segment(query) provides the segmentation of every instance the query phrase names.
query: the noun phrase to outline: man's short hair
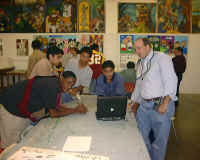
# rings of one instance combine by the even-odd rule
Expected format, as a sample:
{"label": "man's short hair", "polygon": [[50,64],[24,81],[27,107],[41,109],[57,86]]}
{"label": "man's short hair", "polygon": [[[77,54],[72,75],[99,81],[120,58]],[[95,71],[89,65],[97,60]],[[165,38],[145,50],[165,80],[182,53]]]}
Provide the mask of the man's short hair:
{"label": "man's short hair", "polygon": [[109,60],[105,61],[102,65],[102,69],[109,68],[115,69],[115,65],[114,64],[111,60]]}
{"label": "man's short hair", "polygon": [[134,69],[135,67],[135,63],[131,61],[130,60],[127,64],[127,68],[130,69]]}
{"label": "man's short hair", "polygon": [[99,46],[98,45],[94,43],[95,44],[93,44],[90,46],[92,50],[100,51],[99,50]]}
{"label": "man's short hair", "polygon": [[76,75],[71,71],[64,71],[62,74],[63,77],[66,78],[72,78],[76,79]]}
{"label": "man's short hair", "polygon": [[62,50],[56,46],[51,46],[53,47],[49,47],[47,50],[47,57],[49,60],[49,55],[56,56],[54,55],[62,54],[63,55],[64,54],[63,50]]}
{"label": "man's short hair", "polygon": [[152,47],[150,40],[147,38],[140,38],[136,39],[136,41],[141,39],[143,42],[144,46],[145,46],[149,45],[147,46]]}
{"label": "man's short hair", "polygon": [[92,49],[91,51],[90,47],[84,47],[80,50],[80,54],[84,53],[84,52],[89,54],[89,57],[92,57]]}
{"label": "man's short hair", "polygon": [[183,48],[182,47],[178,47],[174,49],[176,50],[183,54]]}
{"label": "man's short hair", "polygon": [[42,44],[39,40],[35,39],[37,40],[32,41],[32,48],[35,49],[41,49],[42,45]]}

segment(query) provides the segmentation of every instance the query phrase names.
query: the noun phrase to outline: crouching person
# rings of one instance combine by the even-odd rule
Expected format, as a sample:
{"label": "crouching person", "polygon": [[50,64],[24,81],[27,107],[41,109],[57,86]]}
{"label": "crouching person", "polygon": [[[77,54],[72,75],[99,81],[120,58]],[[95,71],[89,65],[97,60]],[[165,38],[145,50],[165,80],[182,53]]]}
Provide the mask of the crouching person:
{"label": "crouching person", "polygon": [[36,77],[32,79],[23,81],[19,83],[4,90],[0,95],[0,132],[1,142],[0,147],[5,148],[14,143],[18,142],[20,133],[32,122],[36,123],[38,121],[42,118],[50,116],[51,118],[64,116],[75,113],[86,113],[87,109],[84,105],[78,104],[75,108],[71,108],[65,105],[61,104],[61,93],[66,92],[72,88],[76,81],[76,77],[74,73],[70,71],[65,71],[59,79],[55,76],[44,77],[46,76]]}

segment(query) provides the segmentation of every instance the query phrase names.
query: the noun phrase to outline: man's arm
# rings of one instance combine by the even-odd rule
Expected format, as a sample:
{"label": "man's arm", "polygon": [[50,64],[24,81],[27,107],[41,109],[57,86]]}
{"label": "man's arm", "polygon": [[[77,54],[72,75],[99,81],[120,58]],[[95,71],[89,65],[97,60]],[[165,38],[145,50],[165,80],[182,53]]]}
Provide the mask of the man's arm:
{"label": "man's arm", "polygon": [[72,96],[76,96],[78,92],[82,92],[82,91],[84,87],[85,86],[80,85],[80,86],[73,88],[69,90],[69,94]]}
{"label": "man's arm", "polygon": [[101,96],[106,96],[106,93],[105,93],[103,81],[101,76],[97,79],[96,86],[96,95]]}
{"label": "man's arm", "polygon": [[158,111],[160,114],[164,114],[167,110],[168,109],[168,105],[171,99],[170,96],[165,96],[163,100],[162,104],[160,104],[159,108],[158,106]]}
{"label": "man's arm", "polygon": [[87,109],[84,105],[81,104],[79,105],[75,108],[68,108],[61,105],[61,106],[56,109],[50,109],[48,110],[51,118],[66,116],[74,113],[80,113],[84,114],[87,113],[88,110]]}
{"label": "man's arm", "polygon": [[164,98],[162,104],[159,106],[158,111],[160,114],[164,114],[167,111],[168,105],[170,101],[171,100],[175,101],[177,99],[176,97],[177,81],[177,77],[175,73],[173,64],[171,58],[167,56],[165,57],[163,56],[160,60],[159,66],[160,65],[161,76],[163,81],[164,89]]}
{"label": "man's arm", "polygon": [[122,78],[120,76],[117,82],[117,86],[115,95],[118,96],[122,96],[126,95],[126,91],[124,86],[124,82]]}

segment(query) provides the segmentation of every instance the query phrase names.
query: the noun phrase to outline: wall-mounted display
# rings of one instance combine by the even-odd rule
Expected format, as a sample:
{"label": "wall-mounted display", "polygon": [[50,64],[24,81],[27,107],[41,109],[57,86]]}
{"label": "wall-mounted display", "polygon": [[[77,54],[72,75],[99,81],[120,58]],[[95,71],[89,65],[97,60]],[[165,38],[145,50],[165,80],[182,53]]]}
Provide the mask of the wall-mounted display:
{"label": "wall-mounted display", "polygon": [[118,32],[123,33],[152,33],[156,32],[156,3],[119,3],[118,20]]}

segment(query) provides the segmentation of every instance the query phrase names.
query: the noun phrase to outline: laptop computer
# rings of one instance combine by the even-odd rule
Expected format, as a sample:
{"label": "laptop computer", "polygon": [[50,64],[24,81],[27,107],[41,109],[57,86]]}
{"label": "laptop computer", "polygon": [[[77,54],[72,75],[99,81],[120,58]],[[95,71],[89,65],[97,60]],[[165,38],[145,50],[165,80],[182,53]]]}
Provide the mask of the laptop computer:
{"label": "laptop computer", "polygon": [[127,102],[127,97],[125,96],[114,96],[110,97],[98,96],[97,99],[97,106],[96,119],[99,120],[103,120],[107,121],[112,120],[110,121],[117,120],[125,119],[126,114]]}

